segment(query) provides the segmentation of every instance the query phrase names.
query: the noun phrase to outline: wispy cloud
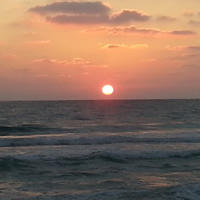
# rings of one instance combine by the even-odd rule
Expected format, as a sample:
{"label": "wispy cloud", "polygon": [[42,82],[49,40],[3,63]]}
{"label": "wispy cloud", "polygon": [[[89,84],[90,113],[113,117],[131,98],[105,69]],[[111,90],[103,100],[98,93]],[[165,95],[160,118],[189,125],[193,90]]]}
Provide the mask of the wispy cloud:
{"label": "wispy cloud", "polygon": [[89,61],[79,58],[75,58],[71,60],[64,60],[48,59],[36,59],[32,61],[32,63],[52,65],[58,65],[68,67],[73,67],[90,68],[107,68],[108,66],[104,64],[96,64],[92,63]]}
{"label": "wispy cloud", "polygon": [[102,49],[114,49],[121,48],[136,49],[140,49],[146,48],[150,47],[146,44],[138,44],[132,45],[118,44],[107,44],[103,46],[102,45]]}
{"label": "wispy cloud", "polygon": [[176,18],[175,17],[167,16],[164,15],[162,16],[157,17],[156,21],[157,19],[157,21],[166,22],[171,22],[176,21]]}
{"label": "wispy cloud", "polygon": [[122,26],[112,27],[104,26],[102,27],[93,29],[93,31],[104,31],[108,33],[109,34],[131,34],[144,35],[155,36],[159,35],[164,36],[162,35],[179,36],[192,36],[197,35],[197,33],[193,31],[189,30],[182,30],[164,31],[159,29],[151,28],[138,28],[135,26]]}
{"label": "wispy cloud", "polygon": [[190,63],[188,64],[195,63],[199,63],[200,59],[199,55],[200,51],[200,47],[199,45],[195,45],[191,46],[189,45],[187,46],[167,46],[166,49],[170,52],[171,52],[173,56],[172,59],[172,60],[176,60],[182,63]]}
{"label": "wispy cloud", "polygon": [[200,23],[200,20],[190,20],[189,23],[193,25],[198,25],[199,27]]}
{"label": "wispy cloud", "polygon": [[169,32],[169,34],[173,35],[182,36],[180,35],[185,36],[195,35],[197,34],[193,31],[189,30],[177,30]]}
{"label": "wispy cloud", "polygon": [[192,46],[178,46],[172,47],[168,46],[167,48],[168,50],[177,51],[200,51],[200,46],[196,45]]}
{"label": "wispy cloud", "polygon": [[196,14],[192,11],[184,11],[183,14],[185,17],[189,17],[189,18],[194,16]]}

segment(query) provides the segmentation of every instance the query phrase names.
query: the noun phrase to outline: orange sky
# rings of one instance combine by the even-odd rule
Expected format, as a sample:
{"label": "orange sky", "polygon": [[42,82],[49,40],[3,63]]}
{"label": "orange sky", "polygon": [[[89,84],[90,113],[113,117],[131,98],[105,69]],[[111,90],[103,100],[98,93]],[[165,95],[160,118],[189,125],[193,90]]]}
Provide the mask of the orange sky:
{"label": "orange sky", "polygon": [[[1,5],[0,20],[0,100],[57,100],[80,99],[132,99],[177,98],[200,98],[200,0],[135,0],[71,1],[41,0],[0,0]],[[112,84],[116,91],[109,97],[102,94],[101,89],[104,84]]]}

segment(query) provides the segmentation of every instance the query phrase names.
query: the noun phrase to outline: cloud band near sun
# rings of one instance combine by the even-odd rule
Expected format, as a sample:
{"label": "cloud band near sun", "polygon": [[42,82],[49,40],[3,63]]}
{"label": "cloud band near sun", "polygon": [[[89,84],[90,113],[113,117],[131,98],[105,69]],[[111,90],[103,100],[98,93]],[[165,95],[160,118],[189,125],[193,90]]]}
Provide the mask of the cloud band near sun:
{"label": "cloud band near sun", "polygon": [[39,14],[45,16],[48,21],[61,24],[126,24],[137,21],[143,22],[148,21],[151,17],[151,16],[139,11],[135,10],[124,9],[119,12],[115,13],[112,13],[112,8],[108,5],[101,2],[76,2],[69,1],[65,2],[57,2],[50,4],[42,6],[37,6],[29,9],[30,12],[34,12]]}
{"label": "cloud band near sun", "polygon": [[114,26],[116,27],[101,26],[103,27],[95,28],[92,30],[95,31],[99,32],[99,31],[103,32],[103,31],[108,33],[109,34],[113,35],[122,33],[127,34],[134,34],[144,36],[142,35],[157,36],[175,36],[179,37],[180,36],[195,36],[198,34],[194,31],[188,30],[181,30],[167,31],[163,31],[159,29],[151,28],[138,28],[134,26]]}

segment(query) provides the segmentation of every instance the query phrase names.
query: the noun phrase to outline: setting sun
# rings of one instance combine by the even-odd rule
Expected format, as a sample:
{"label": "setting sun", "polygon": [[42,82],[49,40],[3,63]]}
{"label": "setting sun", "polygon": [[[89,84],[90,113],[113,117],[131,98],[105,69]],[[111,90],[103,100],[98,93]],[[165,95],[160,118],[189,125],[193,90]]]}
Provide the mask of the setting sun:
{"label": "setting sun", "polygon": [[103,86],[102,90],[103,94],[107,95],[111,95],[114,91],[113,87],[110,85],[106,85],[104,86]]}

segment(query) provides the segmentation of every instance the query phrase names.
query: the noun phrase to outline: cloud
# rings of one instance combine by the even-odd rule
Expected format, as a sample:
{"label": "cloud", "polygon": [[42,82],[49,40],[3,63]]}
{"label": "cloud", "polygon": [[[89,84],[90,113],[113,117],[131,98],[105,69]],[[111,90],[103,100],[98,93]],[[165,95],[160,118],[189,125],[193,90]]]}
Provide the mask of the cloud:
{"label": "cloud", "polygon": [[124,24],[129,23],[133,21],[138,21],[142,22],[146,21],[150,19],[150,16],[146,14],[139,11],[133,10],[129,10],[125,9],[119,12],[115,13],[111,13],[112,10],[110,6],[101,2],[81,2],[79,1],[75,2],[69,1],[71,2],[56,2],[48,5],[42,6],[37,6],[29,9],[30,12],[34,12],[44,16],[46,17],[46,20],[54,23],[65,24]]}
{"label": "cloud", "polygon": [[68,62],[66,61],[60,61],[52,59],[36,59],[32,61],[33,63],[42,64],[65,64]]}
{"label": "cloud", "polygon": [[101,48],[106,49],[108,48],[109,49],[114,49],[122,47],[124,45],[116,44],[107,44],[105,45]]}
{"label": "cloud", "polygon": [[93,31],[105,31],[109,34],[118,34],[122,33],[133,34],[156,34],[160,32],[160,30],[159,29],[147,28],[138,28],[134,26],[119,26],[115,27],[101,26],[103,27],[93,29]]}
{"label": "cloud", "polygon": [[141,48],[139,49],[144,48],[148,48],[148,45],[146,44],[140,44],[132,45],[118,44],[107,44],[101,47],[104,49],[112,49],[123,48],[136,49]]}
{"label": "cloud", "polygon": [[186,46],[185,48],[189,50],[196,51],[200,51],[200,46]]}
{"label": "cloud", "polygon": [[168,45],[167,49],[169,50],[176,51],[200,51],[200,46],[196,45],[192,46],[181,46],[169,47]]}
{"label": "cloud", "polygon": [[177,36],[181,35],[179,36],[183,35],[182,36],[186,35],[185,36],[189,35],[193,35],[197,34],[193,31],[189,30],[177,30],[169,32],[173,35],[179,35]]}
{"label": "cloud", "polygon": [[190,20],[189,23],[193,25],[198,25],[199,26],[200,25],[200,21],[198,20]]}
{"label": "cloud", "polygon": [[92,63],[89,61],[79,58],[74,58],[71,60],[63,60],[47,59],[36,59],[32,61],[32,63],[48,65],[48,66],[52,65],[55,66],[59,65],[57,66],[75,67],[88,68],[86,69],[91,68],[89,69],[94,68],[107,68],[108,66],[104,64],[96,64]]}
{"label": "cloud", "polygon": [[172,22],[176,20],[176,18],[174,17],[168,16],[162,15],[164,16],[159,16],[157,19],[157,21],[166,22]]}
{"label": "cloud", "polygon": [[183,12],[183,15],[186,17],[193,17],[194,16],[194,12],[190,11],[187,11]]}
{"label": "cloud", "polygon": [[200,59],[199,55],[200,51],[200,46],[198,45],[192,45],[194,46],[187,45],[189,46],[167,46],[166,49],[171,52],[173,56],[173,60],[177,60],[177,61],[186,63],[190,62],[188,63],[194,62],[199,63],[199,59]]}
{"label": "cloud", "polygon": [[102,27],[93,29],[93,31],[105,31],[109,34],[113,35],[114,34],[129,34],[146,35],[152,36],[163,35],[180,36],[193,36],[197,34],[196,32],[189,30],[181,30],[167,31],[163,31],[159,29],[151,28],[138,28],[134,26],[122,26],[112,27],[104,26]]}
{"label": "cloud", "polygon": [[134,21],[148,21],[150,18],[150,16],[139,11],[133,10],[127,10],[125,9],[117,13],[112,14],[111,19],[110,17],[110,22],[113,23],[118,24],[122,24]]}
{"label": "cloud", "polygon": [[46,17],[47,21],[54,22],[52,23],[65,24],[100,24],[107,23],[108,21],[108,17],[104,15],[96,16],[86,16],[88,15],[82,16],[79,15],[75,16],[77,15],[72,16],[64,15],[56,15],[58,16],[54,16],[52,17],[50,16]]}
{"label": "cloud", "polygon": [[74,14],[79,15],[83,14],[84,15],[99,15],[106,14],[110,11],[110,7],[100,2],[74,2],[70,1],[72,2],[57,2],[44,6],[39,6],[32,8],[30,8],[30,11],[36,12],[41,14],[54,13],[52,14],[59,13]]}
{"label": "cloud", "polygon": [[29,11],[38,13],[46,17],[46,20],[54,23],[65,24],[92,24],[105,23],[110,20],[109,19],[109,14],[111,10],[111,9],[108,5],[104,4],[101,2],[74,2],[70,1],[72,2],[57,2],[44,6],[40,6],[34,7],[29,9]]}
{"label": "cloud", "polygon": [[48,59],[36,59],[31,62],[39,64],[58,65],[64,65],[69,66],[70,64],[70,66],[74,65],[79,66],[77,65],[81,66],[84,65],[88,65],[91,63],[87,61],[82,60],[84,59],[79,58],[75,58],[71,60],[64,60]]}

